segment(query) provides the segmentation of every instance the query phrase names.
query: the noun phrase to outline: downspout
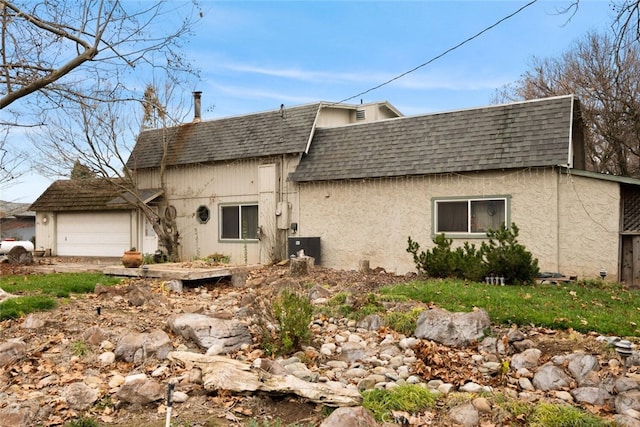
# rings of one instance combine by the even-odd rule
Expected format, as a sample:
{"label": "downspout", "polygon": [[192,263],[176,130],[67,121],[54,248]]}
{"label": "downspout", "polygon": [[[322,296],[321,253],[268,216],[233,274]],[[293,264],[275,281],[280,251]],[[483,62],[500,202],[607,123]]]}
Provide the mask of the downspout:
{"label": "downspout", "polygon": [[558,172],[556,175],[556,266],[558,271],[560,271],[560,260],[561,258],[560,254],[561,250],[560,243],[560,234],[561,230],[560,223],[560,214],[561,210],[559,205],[560,203],[560,179],[562,172],[562,168],[558,168]]}
{"label": "downspout", "polygon": [[568,131],[568,148],[567,161],[566,165],[558,165],[558,169],[556,177],[556,265],[558,270],[560,270],[561,251],[560,242],[560,231],[561,233],[560,215],[561,211],[560,207],[561,195],[560,197],[561,176],[564,168],[566,168],[567,178],[569,181],[571,177],[570,169],[573,168],[573,157],[574,153],[573,144],[573,136],[575,96],[572,94],[570,95],[571,101]]}

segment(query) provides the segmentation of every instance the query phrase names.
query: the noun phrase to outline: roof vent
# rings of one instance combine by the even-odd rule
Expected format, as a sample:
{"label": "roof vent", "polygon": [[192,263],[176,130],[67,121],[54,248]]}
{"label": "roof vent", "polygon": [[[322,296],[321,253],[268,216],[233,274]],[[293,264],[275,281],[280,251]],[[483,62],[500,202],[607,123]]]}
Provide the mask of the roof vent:
{"label": "roof vent", "polygon": [[359,120],[364,120],[366,117],[366,111],[363,109],[357,109],[356,112],[356,119]]}

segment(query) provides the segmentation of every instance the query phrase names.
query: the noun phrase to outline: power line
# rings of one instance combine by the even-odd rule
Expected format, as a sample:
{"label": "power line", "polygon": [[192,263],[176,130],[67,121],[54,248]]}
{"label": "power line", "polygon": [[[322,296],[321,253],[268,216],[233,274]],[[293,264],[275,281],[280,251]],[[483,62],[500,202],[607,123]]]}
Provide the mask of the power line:
{"label": "power line", "polygon": [[537,2],[537,0],[533,0],[528,3],[509,15],[504,17],[493,24],[461,42],[427,61],[411,69],[376,86],[352,96],[344,99],[336,103],[342,103],[361,96],[378,89],[395,81],[421,68],[430,64],[440,58],[464,45],[497,26],[503,22],[511,18],[530,6]]}

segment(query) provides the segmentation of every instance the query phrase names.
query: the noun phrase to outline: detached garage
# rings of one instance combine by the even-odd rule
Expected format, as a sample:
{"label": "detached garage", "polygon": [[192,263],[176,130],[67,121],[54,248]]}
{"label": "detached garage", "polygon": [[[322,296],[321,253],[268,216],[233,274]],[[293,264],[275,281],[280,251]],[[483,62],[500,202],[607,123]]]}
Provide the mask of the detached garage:
{"label": "detached garage", "polygon": [[120,257],[124,251],[136,246],[138,223],[136,211],[131,205],[124,203],[123,198],[117,196],[122,192],[118,188],[105,180],[93,179],[89,180],[62,180],[54,182],[30,207],[36,212],[36,249],[44,250],[56,256]]}

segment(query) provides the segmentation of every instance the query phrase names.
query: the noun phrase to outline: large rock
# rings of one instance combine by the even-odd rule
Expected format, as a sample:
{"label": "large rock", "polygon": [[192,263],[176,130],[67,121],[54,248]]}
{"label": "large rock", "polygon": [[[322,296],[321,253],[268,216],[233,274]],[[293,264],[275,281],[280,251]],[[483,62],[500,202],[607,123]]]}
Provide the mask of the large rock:
{"label": "large rock", "polygon": [[574,389],[570,392],[576,402],[581,403],[586,403],[586,404],[602,406],[609,402],[611,395],[606,391],[600,388],[596,387],[579,387]]}
{"label": "large rock", "polygon": [[164,331],[156,330],[149,333],[129,334],[122,337],[119,341],[114,352],[117,359],[120,359],[129,362],[140,363],[149,358],[154,357],[161,360],[166,358],[168,352],[172,350],[173,346],[169,337]]}
{"label": "large rock", "polygon": [[570,379],[568,375],[566,375],[562,369],[553,365],[544,365],[538,369],[533,378],[533,384],[536,389],[544,391],[560,390],[570,386]]}
{"label": "large rock", "polygon": [[27,348],[26,344],[24,342],[17,340],[13,341],[10,341],[0,344],[0,367],[13,363],[21,359],[25,355]]}
{"label": "large rock", "polygon": [[334,412],[321,423],[320,427],[376,427],[378,424],[366,408],[360,406],[355,407],[345,407],[336,409]]}
{"label": "large rock", "polygon": [[438,308],[434,308],[422,312],[418,319],[415,334],[416,337],[430,340],[446,345],[460,347],[469,345],[473,342],[483,337],[485,330],[491,326],[490,318],[485,310],[478,309],[468,313],[452,313],[446,310]]}
{"label": "large rock", "polygon": [[465,403],[451,409],[448,414],[451,419],[458,425],[466,427],[471,427],[479,425],[480,415],[478,411],[472,403]]}
{"label": "large rock", "polygon": [[621,414],[625,414],[628,410],[640,411],[640,390],[632,390],[619,394],[615,399],[615,408],[617,413]]}
{"label": "large rock", "polygon": [[118,399],[124,402],[136,404],[145,405],[164,399],[165,395],[165,387],[153,380],[137,376],[130,376],[120,388],[116,394]]}
{"label": "large rock", "polygon": [[14,246],[6,255],[10,264],[19,265],[29,265],[33,264],[33,256],[31,252],[26,250],[23,246]]}
{"label": "large rock", "polygon": [[168,321],[169,329],[187,339],[192,340],[200,347],[207,350],[207,354],[213,355],[230,353],[239,349],[244,344],[252,344],[252,338],[247,325],[234,320],[214,318],[205,315],[193,313],[187,313],[170,317]]}
{"label": "large rock", "polygon": [[517,370],[525,368],[528,369],[534,368],[538,366],[542,353],[539,349],[531,348],[532,349],[527,349],[520,353],[513,355],[510,364],[513,369],[517,371]]}
{"label": "large rock", "polygon": [[600,370],[600,366],[598,360],[594,355],[577,353],[567,356],[570,361],[568,365],[568,369],[572,376],[579,382],[580,382],[591,372]]}
{"label": "large rock", "polygon": [[81,382],[76,382],[65,387],[62,393],[62,396],[66,401],[70,408],[80,411],[88,410],[99,398],[99,391]]}
{"label": "large rock", "polygon": [[31,427],[35,424],[34,420],[38,419],[38,403],[32,399],[31,401],[19,403],[18,402],[14,402],[7,404],[0,408],[0,427]]}

